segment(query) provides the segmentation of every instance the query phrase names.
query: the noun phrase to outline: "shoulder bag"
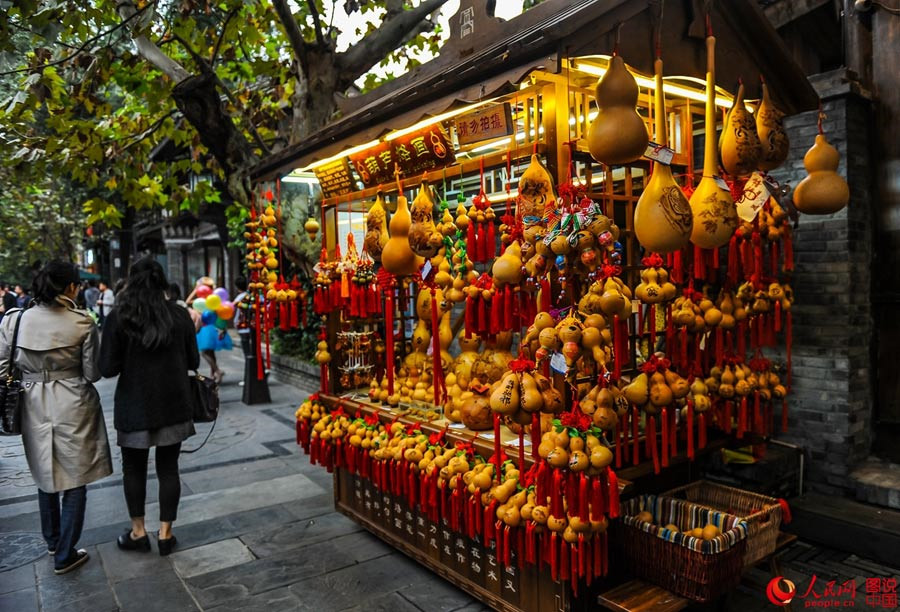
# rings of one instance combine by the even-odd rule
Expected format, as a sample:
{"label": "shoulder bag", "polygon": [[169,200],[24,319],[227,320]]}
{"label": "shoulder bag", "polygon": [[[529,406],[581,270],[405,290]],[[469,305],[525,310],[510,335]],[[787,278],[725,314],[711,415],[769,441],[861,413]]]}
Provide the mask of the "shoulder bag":
{"label": "shoulder bag", "polygon": [[188,450],[182,449],[180,454],[192,454],[203,448],[213,432],[218,415],[219,407],[218,384],[211,378],[205,377],[196,371],[189,376],[193,422],[198,423],[212,422],[213,424],[202,443],[196,448]]}
{"label": "shoulder bag", "polygon": [[20,324],[25,311],[20,311],[14,330],[12,342],[10,347],[9,362],[5,378],[0,379],[0,435],[8,436],[21,435],[22,431],[22,407],[24,395],[24,389],[21,378],[21,371],[14,366],[15,355]]}

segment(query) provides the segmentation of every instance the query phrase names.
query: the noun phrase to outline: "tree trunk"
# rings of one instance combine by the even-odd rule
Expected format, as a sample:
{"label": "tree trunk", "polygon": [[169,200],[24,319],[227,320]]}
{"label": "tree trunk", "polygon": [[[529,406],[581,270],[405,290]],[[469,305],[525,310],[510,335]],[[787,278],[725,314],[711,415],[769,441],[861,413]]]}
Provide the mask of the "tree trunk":
{"label": "tree trunk", "polygon": [[301,71],[293,99],[293,121],[291,143],[292,145],[313,134],[327,125],[337,110],[337,104],[335,98],[336,92],[340,91],[340,73],[335,61],[335,55],[329,52],[314,55],[309,76],[304,76]]}

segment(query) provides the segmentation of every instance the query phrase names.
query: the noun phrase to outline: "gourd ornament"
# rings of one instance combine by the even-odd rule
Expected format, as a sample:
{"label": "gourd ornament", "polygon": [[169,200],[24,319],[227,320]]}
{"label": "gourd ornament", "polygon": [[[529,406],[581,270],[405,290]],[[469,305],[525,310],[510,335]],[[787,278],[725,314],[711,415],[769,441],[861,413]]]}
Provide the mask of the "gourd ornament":
{"label": "gourd ornament", "polygon": [[755,113],[757,133],[761,144],[761,154],[757,166],[760,170],[770,171],[780,166],[787,158],[789,151],[789,139],[783,124],[784,113],[772,103],[767,85],[763,82],[762,87],[763,97],[759,107]]}
{"label": "gourd ornament", "polygon": [[722,166],[729,175],[736,176],[746,176],[754,171],[761,156],[762,150],[756,130],[756,125],[753,117],[746,108],[743,101],[744,87],[741,83],[732,106],[726,117],[724,127],[719,142],[720,155]]}
{"label": "gourd ornament", "polygon": [[718,248],[728,243],[738,224],[738,215],[730,190],[721,188],[718,183],[717,160],[715,135],[716,130],[715,83],[715,37],[707,36],[707,56],[705,126],[704,161],[703,177],[691,196],[690,203],[693,215],[693,227],[690,241],[699,248],[710,249]]}
{"label": "gourd ornament", "polygon": [[416,197],[412,203],[411,216],[411,224],[408,236],[410,247],[415,254],[421,257],[429,259],[437,254],[443,243],[443,236],[437,229],[433,220],[433,213],[435,205],[431,195],[431,191],[427,183],[423,182]]}
{"label": "gourd ornament", "polygon": [[369,211],[366,219],[367,229],[364,239],[364,246],[366,251],[376,262],[380,262],[383,250],[389,239],[387,228],[386,213],[382,194],[378,193],[375,201]]}
{"label": "gourd ornament", "polygon": [[415,254],[411,249],[408,238],[411,222],[411,218],[407,198],[401,194],[398,198],[397,209],[390,221],[390,237],[383,249],[381,257],[384,269],[396,276],[408,276],[414,274],[422,263],[423,259]]}
{"label": "gourd ornament", "polygon": [[[691,236],[693,217],[688,200],[675,182],[670,167],[660,163],[656,163],[649,181],[640,197],[635,209],[634,224],[635,233],[642,246],[650,252],[667,253],[677,251],[687,244]],[[655,62],[655,73],[656,89],[655,93],[656,117],[663,119],[666,115],[664,102],[662,76],[662,60],[658,58]],[[658,143],[667,147],[668,143],[666,120],[656,121]]]}
{"label": "gourd ornament", "polygon": [[794,205],[801,213],[816,215],[832,214],[842,209],[847,205],[850,196],[848,183],[836,172],[839,162],[839,152],[828,142],[820,128],[820,133],[816,136],[815,143],[804,156],[804,166],[809,174],[796,187],[793,194]]}
{"label": "gourd ornament", "polygon": [[519,183],[519,192],[517,202],[517,215],[523,219],[526,225],[530,225],[543,217],[545,206],[556,199],[553,189],[552,178],[536,154],[533,154],[529,165],[522,174]]}
{"label": "gourd ornament", "polygon": [[609,165],[619,165],[632,162],[640,158],[646,149],[649,138],[644,122],[635,110],[638,97],[638,87],[634,78],[627,69],[621,56],[613,55],[607,71],[597,84],[596,91],[598,113],[590,126],[587,139],[590,152],[593,158],[599,162]]}

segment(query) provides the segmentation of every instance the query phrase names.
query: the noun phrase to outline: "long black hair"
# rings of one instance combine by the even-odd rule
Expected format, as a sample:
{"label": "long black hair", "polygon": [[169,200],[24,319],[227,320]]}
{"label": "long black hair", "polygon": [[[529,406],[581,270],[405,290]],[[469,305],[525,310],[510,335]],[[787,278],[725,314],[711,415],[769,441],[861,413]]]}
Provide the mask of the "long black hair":
{"label": "long black hair", "polygon": [[135,262],[130,269],[127,283],[116,299],[116,307],[118,322],[125,334],[146,348],[151,349],[159,347],[167,342],[176,324],[166,296],[169,285],[162,267],[159,263],[149,257],[144,257]]}
{"label": "long black hair", "polygon": [[31,290],[32,296],[35,301],[42,304],[53,304],[58,296],[63,294],[70,284],[79,282],[79,275],[77,267],[73,263],[55,260],[46,264],[36,275],[33,280]]}

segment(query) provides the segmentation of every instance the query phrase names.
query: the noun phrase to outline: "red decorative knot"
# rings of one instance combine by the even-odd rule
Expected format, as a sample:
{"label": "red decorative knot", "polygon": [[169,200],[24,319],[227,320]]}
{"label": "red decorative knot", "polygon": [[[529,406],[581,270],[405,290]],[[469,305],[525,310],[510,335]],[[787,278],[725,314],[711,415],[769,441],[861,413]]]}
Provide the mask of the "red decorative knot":
{"label": "red decorative knot", "polygon": [[319,393],[314,393],[308,397],[308,401],[313,402],[318,402],[319,400]]}
{"label": "red decorative knot", "polygon": [[723,357],[723,363],[730,366],[739,365],[743,363],[743,358],[733,353],[726,353]]}
{"label": "red decorative knot", "polygon": [[476,209],[482,211],[486,210],[489,206],[490,202],[486,195],[483,191],[478,194],[472,198],[472,202]]}
{"label": "red decorative knot", "polygon": [[690,300],[695,303],[703,299],[704,296],[702,292],[687,287],[683,289],[682,294],[684,297]]}
{"label": "red decorative knot", "polygon": [[652,355],[640,368],[643,373],[648,373],[665,372],[671,365],[669,360],[665,358],[660,358],[655,355]]}
{"label": "red decorative knot", "polygon": [[420,429],[421,423],[411,423],[405,426],[405,431],[406,435],[412,436],[418,434],[416,433],[421,433]]}
{"label": "red decorative knot", "polygon": [[447,429],[446,431],[446,427],[444,430],[430,434],[428,441],[430,446],[439,446],[443,443]]}
{"label": "red decorative knot", "polygon": [[395,278],[393,274],[387,271],[380,267],[376,275],[376,280],[378,285],[380,289],[389,289],[394,287],[395,282]]}
{"label": "red decorative knot", "polygon": [[491,289],[493,285],[493,279],[487,272],[483,272],[475,281],[474,286],[480,289]]}
{"label": "red decorative knot", "polygon": [[602,281],[611,277],[615,277],[619,276],[622,272],[621,266],[613,265],[609,264],[605,264],[599,272],[598,278]]}
{"label": "red decorative knot", "polygon": [[756,357],[749,362],[749,365],[753,371],[762,372],[770,369],[771,365],[771,361],[762,357]]}
{"label": "red decorative knot", "polygon": [[323,264],[328,262],[328,252],[326,246],[323,245],[320,255],[320,263],[324,263]]}
{"label": "red decorative knot", "polygon": [[571,182],[566,182],[558,186],[559,197],[570,202],[574,202],[579,199],[582,191]]}
{"label": "red decorative knot", "polygon": [[373,414],[369,414],[364,417],[364,422],[369,426],[373,426],[378,424],[379,422],[377,415]]}
{"label": "red decorative knot", "polygon": [[332,417],[336,418],[338,417],[345,416],[344,406],[338,406],[336,409],[331,412]]}
{"label": "red decorative knot", "polygon": [[456,441],[455,446],[456,450],[464,452],[468,456],[473,456],[475,453],[475,448],[472,442],[468,442]]}
{"label": "red decorative knot", "polygon": [[523,358],[521,358],[510,361],[508,365],[511,371],[518,373],[534,370],[535,366],[535,362],[531,360]]}
{"label": "red decorative knot", "polygon": [[662,266],[664,262],[660,255],[656,253],[652,253],[642,259],[642,265],[645,267],[657,268]]}
{"label": "red decorative knot", "polygon": [[580,409],[574,410],[562,414],[560,418],[560,423],[565,427],[570,427],[582,432],[588,431],[592,425],[592,420],[590,416],[584,413]]}

